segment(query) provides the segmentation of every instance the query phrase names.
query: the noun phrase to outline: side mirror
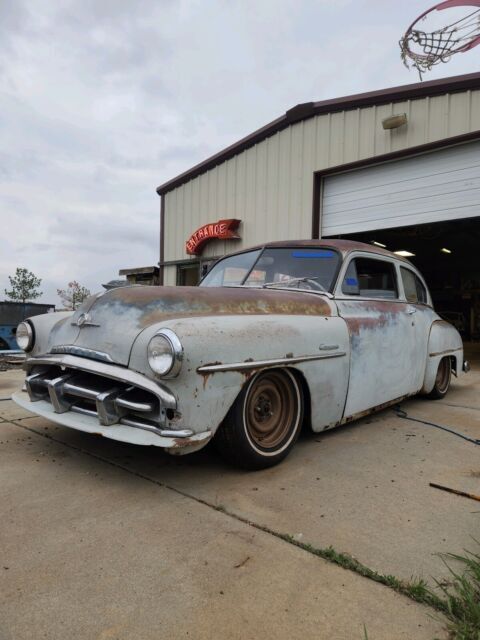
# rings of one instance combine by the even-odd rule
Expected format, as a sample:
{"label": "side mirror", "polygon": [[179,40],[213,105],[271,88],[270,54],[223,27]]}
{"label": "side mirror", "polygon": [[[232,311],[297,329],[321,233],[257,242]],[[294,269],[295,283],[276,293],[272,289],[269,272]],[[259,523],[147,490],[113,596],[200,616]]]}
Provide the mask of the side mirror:
{"label": "side mirror", "polygon": [[207,262],[202,264],[201,269],[200,279],[201,279],[207,275],[207,274],[211,268],[213,266],[214,262]]}

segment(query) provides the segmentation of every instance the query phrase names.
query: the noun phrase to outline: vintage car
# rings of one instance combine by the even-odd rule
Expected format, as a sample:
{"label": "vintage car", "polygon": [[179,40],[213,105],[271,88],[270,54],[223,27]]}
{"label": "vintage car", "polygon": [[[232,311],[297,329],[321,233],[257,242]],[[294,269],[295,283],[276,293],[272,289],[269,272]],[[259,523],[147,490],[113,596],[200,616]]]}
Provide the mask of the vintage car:
{"label": "vintage car", "polygon": [[316,432],[333,428],[419,393],[442,399],[448,391],[452,372],[457,376],[468,369],[459,332],[435,313],[427,286],[412,263],[376,246],[331,239],[312,241],[275,242],[238,252],[217,261],[198,287],[131,286],[114,289],[88,298],[77,311],[32,317],[17,328],[17,341],[27,353],[25,387],[13,396],[18,405],[62,425],[128,443],[158,446],[173,454],[190,453],[203,447],[213,438],[221,454],[235,465],[251,469],[265,468],[281,461],[292,450],[303,424]]}

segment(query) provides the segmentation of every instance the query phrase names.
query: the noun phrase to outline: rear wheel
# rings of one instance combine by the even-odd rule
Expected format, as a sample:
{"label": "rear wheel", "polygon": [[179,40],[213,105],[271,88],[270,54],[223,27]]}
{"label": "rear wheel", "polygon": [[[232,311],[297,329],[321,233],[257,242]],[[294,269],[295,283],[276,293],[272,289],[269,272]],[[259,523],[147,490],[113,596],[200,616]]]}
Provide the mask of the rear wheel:
{"label": "rear wheel", "polygon": [[269,370],[255,374],[237,398],[216,435],[215,441],[220,454],[236,466],[251,470],[266,468],[277,464],[287,456],[297,440],[303,420],[303,396],[301,386],[295,375],[290,370]]}
{"label": "rear wheel", "polygon": [[437,372],[433,389],[428,395],[429,398],[434,399],[441,399],[447,394],[451,380],[451,360],[447,356],[440,361]]}

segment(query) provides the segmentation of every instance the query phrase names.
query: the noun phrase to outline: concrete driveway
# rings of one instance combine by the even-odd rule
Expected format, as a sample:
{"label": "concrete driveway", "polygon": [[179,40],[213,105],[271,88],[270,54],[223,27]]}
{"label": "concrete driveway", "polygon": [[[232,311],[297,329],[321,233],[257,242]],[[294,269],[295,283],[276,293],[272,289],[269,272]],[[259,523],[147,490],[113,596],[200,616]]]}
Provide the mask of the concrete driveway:
{"label": "concrete driveway", "polygon": [[[3,523],[0,529],[0,640],[35,638],[335,638],[364,639],[364,624],[370,638],[446,638],[441,619],[431,610],[363,577],[334,565],[277,537],[284,533],[315,548],[333,547],[336,551],[347,552],[372,569],[407,580],[413,577],[442,578],[449,572],[436,554],[475,547],[471,537],[479,534],[480,503],[431,488],[429,481],[480,494],[480,448],[447,432],[399,417],[392,409],[323,435],[305,434],[287,460],[276,468],[251,474],[227,468],[211,449],[183,458],[172,458],[157,450],[130,446],[72,431],[31,415],[9,401],[0,401],[0,503]],[[456,382],[444,401],[411,400],[401,405],[409,416],[440,424],[480,439],[480,350],[473,354],[473,372]],[[23,372],[0,372],[0,398],[5,398],[22,383]]]}

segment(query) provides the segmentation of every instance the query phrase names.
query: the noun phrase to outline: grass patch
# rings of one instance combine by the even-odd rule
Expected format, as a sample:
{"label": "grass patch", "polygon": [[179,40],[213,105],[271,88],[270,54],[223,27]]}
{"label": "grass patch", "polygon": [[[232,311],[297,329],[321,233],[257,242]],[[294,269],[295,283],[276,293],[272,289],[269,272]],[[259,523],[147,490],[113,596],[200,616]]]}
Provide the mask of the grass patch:
{"label": "grass patch", "polygon": [[[451,575],[451,580],[447,585],[436,580],[437,586],[443,593],[442,601],[445,607],[444,612],[448,620],[448,627],[452,640],[480,640],[480,555],[465,550],[464,555],[450,554],[444,554],[440,556],[444,561]],[[453,570],[448,561],[449,559],[457,562],[461,566],[459,571]]]}
{"label": "grass patch", "polygon": [[[415,601],[429,606],[445,615],[448,621],[447,626],[452,640],[480,640],[480,555],[467,551],[465,555],[449,554],[441,555],[451,575],[451,580],[447,583],[436,581],[442,595],[438,595],[421,579],[407,581],[401,580],[395,576],[387,574],[382,574],[364,565],[348,554],[339,552],[332,547],[322,549],[299,541],[287,534],[278,535],[291,544],[301,548],[310,553],[376,582],[384,585],[406,596]],[[460,564],[462,570],[456,571],[448,564],[448,559],[455,561]],[[367,633],[364,627],[364,637],[368,637]]]}
{"label": "grass patch", "polygon": [[[447,626],[451,640],[480,640],[480,554],[466,551],[464,555],[450,554],[440,554],[449,571],[452,579],[447,582],[435,581],[441,594],[435,593],[423,579],[415,579],[405,581],[388,574],[382,574],[364,565],[349,554],[336,551],[333,547],[323,548],[317,548],[307,543],[303,543],[289,534],[275,534],[289,543],[326,560],[378,583],[382,584],[397,592],[402,594],[419,603],[424,604],[445,615],[447,619]],[[460,569],[456,571],[449,564],[448,559],[459,563]],[[368,638],[367,631],[364,626],[364,638]]]}
{"label": "grass patch", "polygon": [[379,573],[363,564],[349,554],[336,551],[333,547],[323,548],[317,548],[307,543],[300,542],[293,537],[287,534],[278,534],[278,536],[291,544],[303,549],[310,553],[376,582],[384,585],[404,595],[417,602],[427,605],[437,610],[447,614],[447,606],[445,601],[430,590],[426,582],[421,579],[413,579],[410,581],[404,581],[392,575]]}

